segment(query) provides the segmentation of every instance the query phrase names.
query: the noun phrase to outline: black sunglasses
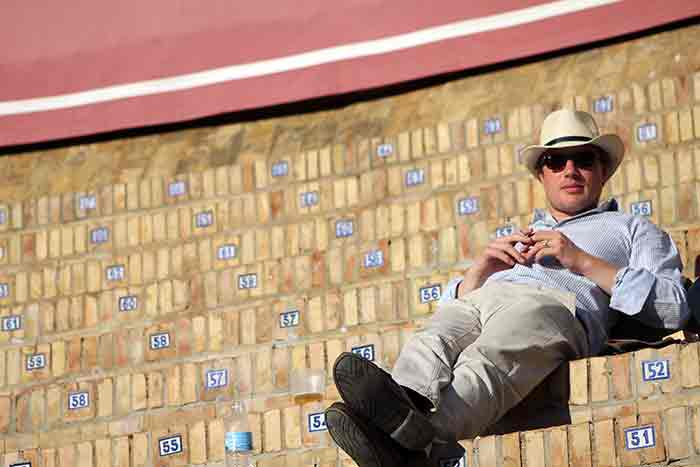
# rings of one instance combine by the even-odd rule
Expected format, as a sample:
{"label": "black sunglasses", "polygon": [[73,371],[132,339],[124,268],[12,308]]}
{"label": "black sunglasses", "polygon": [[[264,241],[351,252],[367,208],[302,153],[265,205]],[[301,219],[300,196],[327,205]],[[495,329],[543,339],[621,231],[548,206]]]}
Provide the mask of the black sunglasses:
{"label": "black sunglasses", "polygon": [[565,154],[561,153],[556,155],[548,154],[543,155],[538,162],[538,165],[540,169],[545,166],[553,172],[561,172],[566,166],[568,161],[571,160],[578,169],[591,170],[597,160],[600,160],[600,156],[592,151],[582,151],[577,153]]}

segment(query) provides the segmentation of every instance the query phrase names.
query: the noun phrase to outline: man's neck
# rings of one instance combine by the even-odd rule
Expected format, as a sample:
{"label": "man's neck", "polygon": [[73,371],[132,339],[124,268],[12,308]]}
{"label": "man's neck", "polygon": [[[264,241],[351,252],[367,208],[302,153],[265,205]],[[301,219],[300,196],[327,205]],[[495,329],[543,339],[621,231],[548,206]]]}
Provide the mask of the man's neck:
{"label": "man's neck", "polygon": [[577,211],[567,212],[562,211],[558,210],[550,205],[549,211],[552,216],[558,223],[575,216],[588,211],[597,207],[598,203],[596,202],[589,206]]}

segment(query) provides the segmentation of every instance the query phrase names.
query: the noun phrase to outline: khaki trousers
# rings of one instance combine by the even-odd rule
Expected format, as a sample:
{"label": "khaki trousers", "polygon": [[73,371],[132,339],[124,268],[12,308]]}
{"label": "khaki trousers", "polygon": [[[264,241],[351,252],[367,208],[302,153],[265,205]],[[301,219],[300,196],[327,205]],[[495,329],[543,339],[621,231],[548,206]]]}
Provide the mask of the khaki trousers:
{"label": "khaki trousers", "polygon": [[439,307],[424,329],[415,334],[404,347],[391,375],[400,384],[408,387],[430,399],[436,408],[431,420],[440,433],[458,439],[471,439],[500,419],[507,411],[518,403],[564,361],[585,357],[590,354],[585,330],[575,315],[575,296],[570,293],[535,286],[502,282],[488,284],[459,299],[452,299]]}

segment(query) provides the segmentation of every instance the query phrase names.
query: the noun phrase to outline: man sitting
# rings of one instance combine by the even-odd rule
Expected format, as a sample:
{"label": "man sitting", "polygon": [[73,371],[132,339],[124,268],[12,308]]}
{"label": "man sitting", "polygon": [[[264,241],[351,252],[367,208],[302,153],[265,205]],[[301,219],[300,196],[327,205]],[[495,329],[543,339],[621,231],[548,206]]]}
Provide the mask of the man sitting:
{"label": "man sitting", "polygon": [[530,228],[492,241],[462,278],[450,282],[433,317],[403,348],[391,376],[366,360],[349,353],[342,354],[334,365],[334,378],[343,402],[333,404],[326,412],[326,421],[332,438],[362,467],[429,465],[453,465],[443,457],[462,456],[455,440],[475,437],[497,421],[565,361],[598,354],[607,342],[609,332],[621,312],[647,325],[671,329],[681,328],[690,316],[681,279],[681,261],[671,238],[645,218],[621,213],[614,198],[598,206],[602,189],[621,163],[625,148],[618,135],[600,135],[594,119],[585,112],[561,110],[551,113],[543,123],[539,144],[523,150],[523,162],[543,185],[550,211],[537,210]]}

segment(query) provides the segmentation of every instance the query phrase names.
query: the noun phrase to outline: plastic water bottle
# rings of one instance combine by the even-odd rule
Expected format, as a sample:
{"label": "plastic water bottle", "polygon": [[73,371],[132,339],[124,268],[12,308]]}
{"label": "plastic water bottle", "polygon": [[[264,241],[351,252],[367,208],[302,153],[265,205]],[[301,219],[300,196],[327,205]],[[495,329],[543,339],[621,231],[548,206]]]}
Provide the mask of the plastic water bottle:
{"label": "plastic water bottle", "polygon": [[251,458],[251,453],[253,446],[252,434],[249,427],[247,412],[242,401],[234,401],[232,408],[232,412],[229,418],[225,420],[225,441],[226,467],[252,467]]}

